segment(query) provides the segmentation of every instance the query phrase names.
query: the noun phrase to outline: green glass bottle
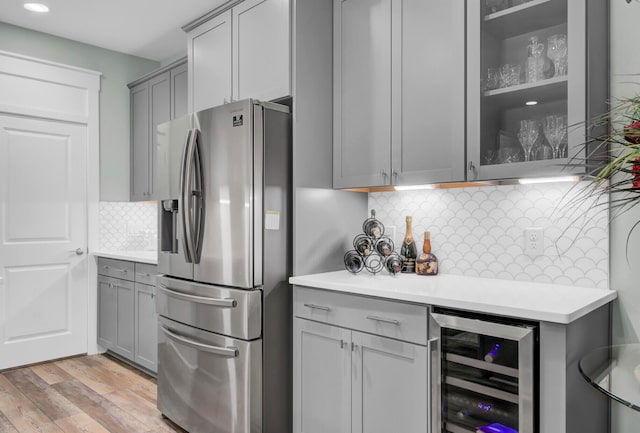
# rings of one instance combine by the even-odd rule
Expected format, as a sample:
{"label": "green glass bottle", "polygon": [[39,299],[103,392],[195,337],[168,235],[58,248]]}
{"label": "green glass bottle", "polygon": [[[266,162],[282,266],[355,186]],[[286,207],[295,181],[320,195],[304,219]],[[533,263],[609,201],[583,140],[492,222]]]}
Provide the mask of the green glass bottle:
{"label": "green glass bottle", "polygon": [[415,273],[415,264],[417,256],[417,250],[415,242],[412,235],[412,217],[407,215],[406,220],[406,230],[404,239],[401,247],[400,254],[404,259],[404,262],[402,270],[403,273]]}

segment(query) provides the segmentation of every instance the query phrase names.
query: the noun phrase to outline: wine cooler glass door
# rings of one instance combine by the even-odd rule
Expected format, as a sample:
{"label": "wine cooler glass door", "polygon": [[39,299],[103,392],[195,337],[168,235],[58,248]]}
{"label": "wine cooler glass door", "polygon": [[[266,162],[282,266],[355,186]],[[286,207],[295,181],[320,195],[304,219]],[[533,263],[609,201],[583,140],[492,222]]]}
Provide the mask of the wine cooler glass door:
{"label": "wine cooler glass door", "polygon": [[430,312],[430,336],[437,349],[432,351],[431,391],[432,432],[469,433],[483,432],[534,433],[534,379],[535,327],[519,323],[508,324],[438,312]]}

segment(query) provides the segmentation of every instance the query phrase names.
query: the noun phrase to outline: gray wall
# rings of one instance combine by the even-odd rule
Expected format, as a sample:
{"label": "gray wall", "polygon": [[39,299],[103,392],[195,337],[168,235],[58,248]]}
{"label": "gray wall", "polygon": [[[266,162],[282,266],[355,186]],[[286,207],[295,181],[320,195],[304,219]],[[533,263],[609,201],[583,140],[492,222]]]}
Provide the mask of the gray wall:
{"label": "gray wall", "polygon": [[93,70],[101,72],[100,113],[100,138],[101,200],[114,201],[129,201],[129,92],[126,84],[158,67],[159,62],[120,53],[0,22],[0,50],[21,54]]}
{"label": "gray wall", "polygon": [[[613,344],[640,343],[640,279],[638,275],[640,260],[640,226],[631,231],[634,224],[640,221],[640,206],[611,221],[610,236],[610,287],[618,291],[619,299],[614,303],[613,322]],[[640,3],[635,1],[630,4],[623,0],[611,1],[611,90],[612,98],[629,97],[640,95],[640,66],[640,57],[637,50],[637,27],[640,20]],[[612,407],[612,433],[622,433],[637,431],[640,420],[640,413],[613,402]],[[626,247],[630,232],[628,253]],[[637,384],[628,383],[637,389]],[[631,76],[626,74],[636,74]]]}
{"label": "gray wall", "polygon": [[332,190],[332,133],[332,82],[333,65],[332,52],[332,0],[294,0],[293,93],[294,97],[293,118],[293,189],[294,223],[293,274],[298,275],[343,269],[343,255],[351,246],[352,239],[361,229],[361,225],[367,214],[367,194]]}

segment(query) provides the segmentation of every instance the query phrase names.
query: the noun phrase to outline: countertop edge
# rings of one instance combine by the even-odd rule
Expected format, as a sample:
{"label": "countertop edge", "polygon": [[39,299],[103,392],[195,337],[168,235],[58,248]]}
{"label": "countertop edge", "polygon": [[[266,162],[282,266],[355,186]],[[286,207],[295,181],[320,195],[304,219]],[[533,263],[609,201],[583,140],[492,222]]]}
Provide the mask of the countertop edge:
{"label": "countertop edge", "polygon": [[[150,258],[135,252],[131,252],[121,251],[117,252],[113,251],[95,251],[91,253],[93,256],[121,260],[148,264],[157,265],[158,262],[157,257],[157,252],[155,259]],[[146,250],[144,253],[150,254],[154,253],[150,251],[146,252]]]}
{"label": "countertop edge", "polygon": [[590,300],[580,307],[568,312],[561,312],[545,311],[538,309],[528,309],[515,306],[499,305],[466,301],[458,299],[450,299],[440,296],[431,295],[427,293],[421,294],[397,292],[385,292],[378,289],[366,289],[344,283],[310,280],[304,276],[294,276],[289,279],[290,284],[350,294],[416,303],[426,305],[431,305],[510,317],[567,325],[585,315],[609,303],[617,298],[616,290],[602,289],[602,296],[596,299]]}

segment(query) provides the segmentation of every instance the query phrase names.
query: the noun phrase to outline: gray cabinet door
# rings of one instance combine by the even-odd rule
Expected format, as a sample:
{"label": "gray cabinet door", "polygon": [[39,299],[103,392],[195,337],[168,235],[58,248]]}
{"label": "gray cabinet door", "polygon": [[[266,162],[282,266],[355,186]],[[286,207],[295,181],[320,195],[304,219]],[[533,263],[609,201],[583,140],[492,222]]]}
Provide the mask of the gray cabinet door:
{"label": "gray cabinet door", "polygon": [[352,433],[386,433],[390,432],[421,433],[428,431],[427,376],[428,368],[427,347],[353,331],[352,338],[354,349],[352,356],[353,361],[352,388],[353,397],[352,410]]}
{"label": "gray cabinet door", "polygon": [[232,45],[231,40],[232,36],[231,27],[232,23],[231,10],[228,10],[194,29],[188,33],[188,60],[190,111],[198,111],[222,104],[231,100],[232,86]]}
{"label": "gray cabinet door", "polygon": [[122,280],[118,280],[114,285],[116,293],[116,309],[117,313],[116,326],[116,339],[113,351],[129,359],[134,359],[134,316],[135,312],[134,305],[134,283],[129,281]]}
{"label": "gray cabinet door", "polygon": [[233,99],[238,100],[251,97],[262,100],[272,100],[290,95],[290,13],[289,0],[245,0],[233,8],[233,36],[232,40],[233,54]]}
{"label": "gray cabinet door", "polygon": [[156,127],[160,124],[171,120],[171,87],[170,70],[149,81],[150,111],[150,120],[149,124],[150,130],[150,139],[149,152],[147,156],[147,163],[149,167],[149,182],[147,200],[157,198],[154,193],[153,186],[155,184],[157,172],[156,168],[157,140],[157,136]]}
{"label": "gray cabinet door", "polygon": [[147,81],[130,89],[131,131],[130,173],[131,191],[131,201],[147,200],[149,192],[149,186],[150,177],[149,164],[150,144],[149,139],[150,131],[149,124],[150,120],[149,99],[149,87]]}
{"label": "gray cabinet door", "polygon": [[[302,319],[296,318],[294,324],[294,433],[351,433],[351,350],[350,331],[345,329]],[[402,431],[392,429],[388,431]]]}
{"label": "gray cabinet door", "polygon": [[411,0],[395,0],[401,3],[401,12],[393,14],[393,59],[392,74],[393,80],[392,139],[392,183],[399,185],[461,181],[465,180],[465,88],[465,0],[437,1]]}
{"label": "gray cabinet door", "polygon": [[143,284],[135,283],[135,356],[134,361],[144,367],[154,372],[157,372],[157,317],[155,309],[155,287]]}
{"label": "gray cabinet door", "polygon": [[335,188],[378,186],[390,184],[391,157],[392,63],[392,0],[334,0],[334,167],[333,180]]}
{"label": "gray cabinet door", "polygon": [[170,70],[171,82],[171,119],[175,119],[183,116],[188,113],[188,69],[187,62]]}
{"label": "gray cabinet door", "polygon": [[98,331],[97,342],[103,347],[110,350],[115,347],[116,335],[117,331],[116,327],[117,319],[117,297],[116,290],[110,278],[102,276],[98,276]]}

